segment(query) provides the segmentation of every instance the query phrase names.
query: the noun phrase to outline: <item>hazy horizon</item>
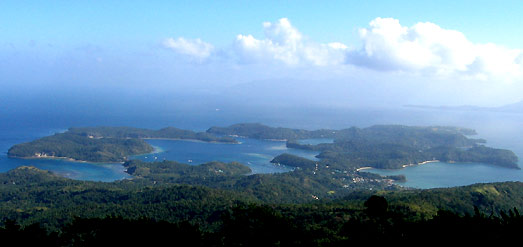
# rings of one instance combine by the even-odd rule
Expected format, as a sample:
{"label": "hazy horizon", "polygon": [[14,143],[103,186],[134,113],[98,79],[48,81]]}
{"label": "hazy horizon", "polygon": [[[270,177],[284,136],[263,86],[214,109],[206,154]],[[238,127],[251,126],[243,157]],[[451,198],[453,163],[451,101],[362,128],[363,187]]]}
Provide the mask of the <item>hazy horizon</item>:
{"label": "hazy horizon", "polygon": [[523,77],[523,52],[520,45],[523,41],[518,34],[521,5],[517,0],[498,3],[464,1],[459,3],[386,1],[379,4],[370,4],[353,1],[334,1],[321,5],[312,1],[247,3],[239,1],[196,1],[185,3],[167,1],[122,3],[111,1],[97,1],[86,3],[62,1],[47,4],[36,2],[3,1],[1,5],[0,26],[0,106],[3,112],[22,112],[26,109],[42,109],[57,108],[90,111],[117,111],[127,109],[129,105],[151,105],[151,109],[199,105],[236,105],[262,107],[388,108],[406,105],[468,105],[494,107],[522,101]]}

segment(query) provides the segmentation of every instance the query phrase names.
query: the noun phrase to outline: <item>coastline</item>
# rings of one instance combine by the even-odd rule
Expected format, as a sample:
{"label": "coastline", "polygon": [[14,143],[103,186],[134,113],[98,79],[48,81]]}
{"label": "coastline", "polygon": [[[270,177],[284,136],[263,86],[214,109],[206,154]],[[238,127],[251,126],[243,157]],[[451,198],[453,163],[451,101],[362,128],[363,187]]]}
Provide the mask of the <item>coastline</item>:
{"label": "coastline", "polygon": [[[133,155],[130,156],[131,160],[132,158],[136,158],[138,156],[149,155],[158,154],[164,152],[165,152],[165,150],[158,146],[156,146],[150,145],[153,147],[153,151],[146,153],[139,154]],[[126,162],[122,162],[122,164],[124,163]]]}
{"label": "coastline", "polygon": [[281,142],[286,142],[289,140],[287,139],[261,139],[264,140],[268,141]]}
{"label": "coastline", "polygon": [[140,138],[138,139],[147,140],[167,140],[180,141],[199,142],[205,143],[222,144],[240,144],[242,143],[238,141],[234,142],[229,142],[211,141],[206,141],[195,139],[174,138],[173,138]]}
{"label": "coastline", "polygon": [[365,167],[361,167],[356,169],[357,173],[358,172],[362,170],[373,169],[373,167],[367,166]]}
{"label": "coastline", "polygon": [[97,162],[93,161],[79,160],[72,158],[68,157],[48,156],[31,156],[27,157],[13,156],[8,156],[10,155],[6,156],[9,158],[18,159],[36,159],[34,160],[40,159],[59,160],[64,160],[72,162],[82,163],[101,164],[122,164],[126,162],[113,162],[109,161],[105,162]]}
{"label": "coastline", "polygon": [[399,168],[388,169],[384,169],[376,168],[368,166],[362,167],[356,169],[357,172],[364,170],[372,169],[389,170],[399,170],[408,167],[417,166],[426,164],[430,163],[441,162],[438,160],[430,160],[426,161],[420,162],[416,164],[407,164],[403,165]]}
{"label": "coastline", "polygon": [[441,162],[438,160],[430,160],[426,161],[420,162],[416,164],[410,164],[402,165],[402,167],[398,169],[407,168],[405,167],[415,166],[422,165],[430,163]]}

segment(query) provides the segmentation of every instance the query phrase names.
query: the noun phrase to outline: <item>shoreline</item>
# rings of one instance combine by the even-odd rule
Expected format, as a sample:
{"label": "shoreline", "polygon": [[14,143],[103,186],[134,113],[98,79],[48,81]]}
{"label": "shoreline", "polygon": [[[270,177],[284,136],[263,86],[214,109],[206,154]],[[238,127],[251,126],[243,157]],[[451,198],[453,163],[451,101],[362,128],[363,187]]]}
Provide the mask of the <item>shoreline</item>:
{"label": "shoreline", "polygon": [[289,140],[287,139],[261,139],[266,141],[281,142],[286,142]]}
{"label": "shoreline", "polygon": [[18,159],[26,159],[28,160],[33,159],[35,160],[40,159],[59,160],[64,160],[72,162],[81,163],[100,164],[123,164],[126,163],[121,161],[119,162],[113,162],[109,161],[105,162],[97,162],[93,161],[79,160],[68,157],[48,156],[42,157],[36,156],[25,157],[15,156],[8,156],[10,155],[6,156],[9,158]]}
{"label": "shoreline", "polygon": [[137,139],[148,140],[167,140],[180,141],[199,142],[203,143],[222,144],[240,144],[242,143],[238,141],[234,142],[229,142],[211,141],[207,141],[195,139],[174,138],[173,138],[139,138]]}
{"label": "shoreline", "polygon": [[407,164],[400,166],[402,167],[397,169],[402,169],[407,167],[416,166],[422,165],[430,163],[441,162],[438,160],[430,160],[426,161],[420,162],[416,164]]}
{"label": "shoreline", "polygon": [[372,168],[374,167],[367,166],[365,167],[361,167],[356,169],[357,173],[358,172],[362,170],[374,169]]}
{"label": "shoreline", "polygon": [[399,170],[408,167],[423,165],[430,163],[432,163],[441,162],[438,160],[430,160],[426,161],[420,162],[416,164],[409,164],[401,165],[401,167],[400,168],[384,169],[376,168],[368,166],[362,167],[356,169],[357,172],[364,170],[372,169],[385,170]]}

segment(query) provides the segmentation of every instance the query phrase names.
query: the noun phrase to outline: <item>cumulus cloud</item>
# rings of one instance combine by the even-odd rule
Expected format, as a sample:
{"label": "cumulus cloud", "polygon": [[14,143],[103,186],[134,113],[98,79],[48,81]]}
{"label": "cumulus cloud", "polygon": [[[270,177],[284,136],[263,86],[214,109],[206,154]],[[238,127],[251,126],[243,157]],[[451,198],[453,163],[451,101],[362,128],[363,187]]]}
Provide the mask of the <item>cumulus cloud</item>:
{"label": "cumulus cloud", "polygon": [[360,29],[359,34],[363,42],[363,48],[356,50],[350,51],[347,57],[347,62],[353,64],[379,70],[394,70],[416,72],[427,72],[442,75],[461,75],[467,77],[485,79],[493,76],[510,78],[523,76],[523,51],[507,48],[493,44],[476,44],[468,40],[462,32],[445,29],[435,24],[428,22],[415,24],[411,27],[402,26],[398,20],[391,18],[376,18],[370,22],[369,27]]}
{"label": "cumulus cloud", "polygon": [[310,40],[291,24],[287,18],[282,18],[275,22],[263,22],[264,38],[257,38],[249,34],[238,34],[231,47],[217,50],[210,44],[199,39],[171,38],[164,40],[164,46],[180,54],[186,55],[201,61],[214,56],[242,64],[282,64],[290,66],[314,66],[327,68],[337,66],[337,68],[350,67],[365,67],[373,70],[406,72],[411,74],[432,75],[464,79],[505,79],[509,81],[515,78],[523,79],[523,50],[511,49],[491,43],[485,44],[473,43],[460,31],[445,29],[433,23],[427,22],[421,22],[409,27],[401,25],[399,20],[391,18],[377,18],[371,21],[368,27],[359,29],[359,36],[363,44],[360,48],[354,49],[340,42],[324,43],[318,43]]}
{"label": "cumulus cloud", "polygon": [[251,35],[237,35],[234,45],[235,51],[242,62],[270,62],[275,61],[290,65],[310,64],[318,66],[335,65],[344,63],[347,46],[341,43],[318,44],[305,39],[303,35],[294,27],[293,27],[288,19],[283,18],[274,23],[268,22],[263,23],[265,39],[257,39]]}
{"label": "cumulus cloud", "polygon": [[163,43],[164,47],[171,49],[176,52],[180,54],[186,55],[194,58],[202,60],[207,58],[211,55],[214,48],[211,44],[204,42],[199,39],[193,39],[193,40],[182,38],[184,37],[180,37],[176,39],[171,38],[167,38]]}

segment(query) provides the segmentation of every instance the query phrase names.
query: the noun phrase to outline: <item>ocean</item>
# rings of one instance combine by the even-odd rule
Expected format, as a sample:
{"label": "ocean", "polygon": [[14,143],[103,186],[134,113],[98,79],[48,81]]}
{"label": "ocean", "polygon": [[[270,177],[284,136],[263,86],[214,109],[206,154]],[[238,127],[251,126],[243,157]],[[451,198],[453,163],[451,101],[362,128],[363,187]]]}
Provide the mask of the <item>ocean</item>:
{"label": "ocean", "polygon": [[[48,112],[26,110],[18,112],[14,111],[0,115],[0,172],[5,172],[16,167],[30,165],[54,172],[65,177],[75,179],[107,182],[130,177],[120,164],[97,164],[74,162],[59,160],[12,159],[7,157],[7,151],[12,145],[25,142],[66,130],[70,127],[91,126],[127,126],[157,129],[169,126],[198,131],[203,131],[212,126],[225,126],[236,123],[247,122],[256,122],[278,127],[302,128],[306,129],[364,127],[378,124],[427,125],[446,125],[466,127],[476,129],[479,134],[472,138],[485,138],[488,146],[510,149],[514,152],[523,159],[523,114],[512,113],[403,108],[390,109],[310,108],[284,108],[276,109],[258,108],[210,107],[200,106],[200,108],[163,110],[136,110],[96,113],[96,111],[84,112]],[[147,140],[162,152],[135,157],[144,160],[173,160],[185,163],[198,164],[214,160],[225,162],[238,161],[250,166],[254,173],[286,172],[291,168],[277,166],[268,162],[276,155],[286,152],[313,159],[316,153],[299,150],[287,149],[284,142],[264,141],[248,139],[243,139],[241,144],[222,144],[165,140]],[[381,174],[404,174],[407,178],[406,186],[420,188],[449,187],[484,182],[523,181],[523,170],[508,169],[478,164],[462,164],[432,163],[434,164],[413,167],[392,171],[375,171]],[[330,140],[308,140],[312,143],[327,142]]]}

